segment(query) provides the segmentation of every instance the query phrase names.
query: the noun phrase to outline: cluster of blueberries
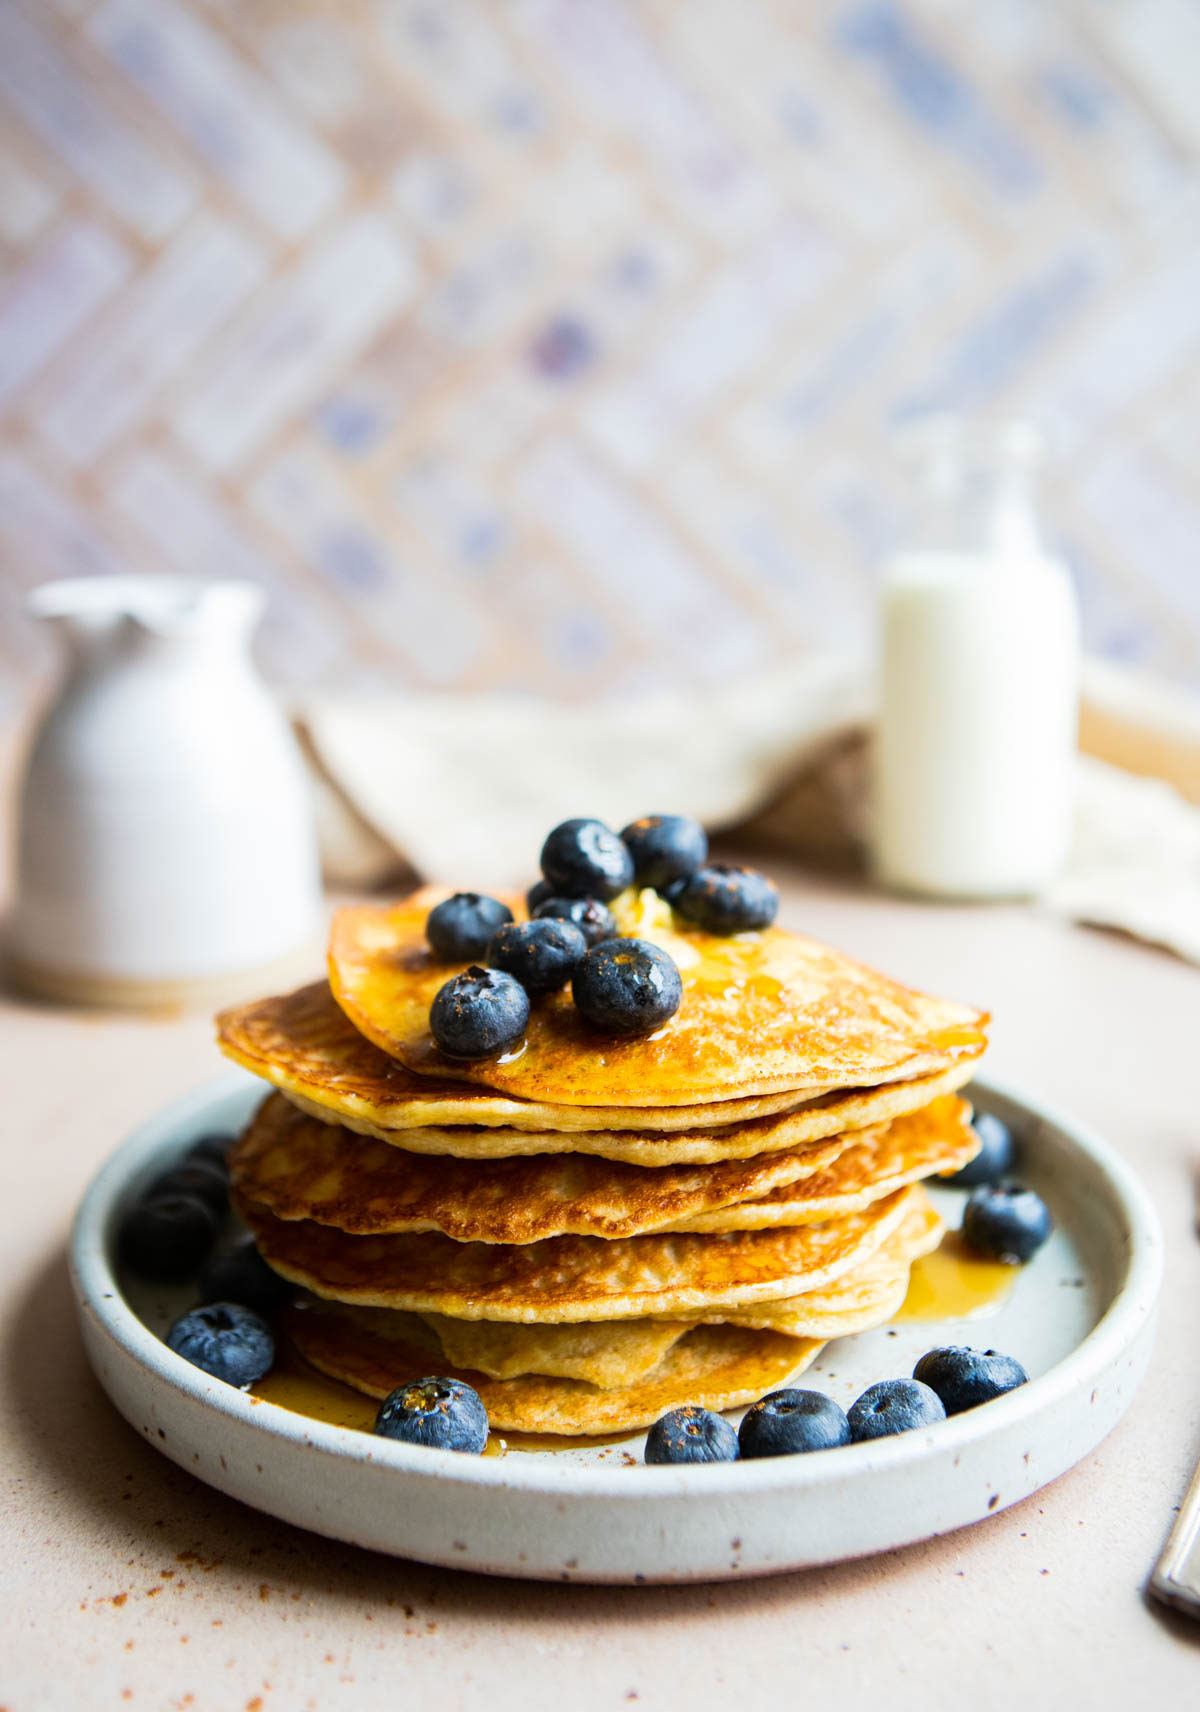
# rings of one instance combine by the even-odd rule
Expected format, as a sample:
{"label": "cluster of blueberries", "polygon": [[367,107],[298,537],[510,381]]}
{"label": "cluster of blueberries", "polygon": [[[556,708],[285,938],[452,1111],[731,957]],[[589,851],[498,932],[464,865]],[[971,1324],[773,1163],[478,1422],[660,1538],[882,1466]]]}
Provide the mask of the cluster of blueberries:
{"label": "cluster of blueberries", "polygon": [[869,1386],[847,1412],[823,1392],[789,1388],[769,1394],[748,1410],[737,1430],[725,1417],[694,1405],[669,1411],[648,1432],[645,1454],[646,1463],[719,1462],[795,1454],[867,1441],[930,1425],[995,1398],[1026,1382],[1029,1376],[1019,1362],[994,1350],[980,1351],[961,1346],[945,1346],[928,1351],[917,1363],[911,1379],[887,1379]]}
{"label": "cluster of blueberries", "polygon": [[275,1362],[275,1341],[268,1319],[291,1295],[291,1286],[266,1264],[251,1238],[222,1249],[217,1246],[229,1212],[227,1155],[233,1137],[209,1134],[196,1142],[180,1164],[153,1180],[121,1222],[117,1245],[123,1263],[153,1282],[180,1283],[195,1275],[201,1304],[173,1323],[165,1339],[172,1350],[214,1377],[241,1388],[260,1380]]}
{"label": "cluster of blueberries", "polygon": [[457,893],[431,910],[425,930],[434,953],[445,962],[469,961],[470,967],[441,986],[431,1006],[430,1028],[437,1045],[450,1057],[471,1060],[499,1054],[521,1040],[529,1019],[531,998],[561,989],[569,980],[576,1007],[589,1024],[606,1035],[629,1037],[653,1032],[674,1014],[682,998],[682,984],[674,960],[653,942],[621,936],[607,903],[631,885],[654,888],[684,920],[712,933],[725,935],[764,928],[775,919],[778,891],[765,874],[746,868],[708,862],[707,836],[697,820],[677,815],[649,815],[632,822],[619,836],[597,819],[571,819],[554,828],[541,849],[542,878],[526,895],[530,920],[517,924],[506,904],[479,893]]}

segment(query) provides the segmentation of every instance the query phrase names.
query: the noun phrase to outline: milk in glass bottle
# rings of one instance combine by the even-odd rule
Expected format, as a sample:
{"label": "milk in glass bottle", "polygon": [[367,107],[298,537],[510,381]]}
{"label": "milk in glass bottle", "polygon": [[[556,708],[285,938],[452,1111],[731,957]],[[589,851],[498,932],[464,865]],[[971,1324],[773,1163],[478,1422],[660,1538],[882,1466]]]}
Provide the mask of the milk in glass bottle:
{"label": "milk in glass bottle", "polygon": [[1056,876],[1067,857],[1072,821],[1080,651],[1078,607],[1068,570],[1043,544],[1032,499],[1032,473],[1040,452],[1038,436],[1028,424],[1011,423],[985,430],[951,419],[927,426],[921,440],[925,518],[915,544],[893,555],[883,569],[881,705],[875,757],[874,856],[877,877],[891,888],[949,898],[1019,897],[1035,894]]}

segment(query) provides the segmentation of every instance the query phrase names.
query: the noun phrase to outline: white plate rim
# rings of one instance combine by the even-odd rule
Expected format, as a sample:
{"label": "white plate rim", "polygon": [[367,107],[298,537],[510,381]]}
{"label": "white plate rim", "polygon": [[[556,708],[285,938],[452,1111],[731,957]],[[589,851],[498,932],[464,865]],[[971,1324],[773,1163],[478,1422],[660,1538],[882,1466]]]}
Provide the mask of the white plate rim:
{"label": "white plate rim", "polygon": [[1130,1234],[1124,1274],[1101,1320],[1066,1357],[1048,1371],[979,1411],[969,1411],[929,1429],[839,1448],[836,1457],[813,1455],[699,1466],[566,1467],[554,1456],[479,1458],[409,1446],[302,1416],[213,1380],[175,1354],[143,1322],[126,1301],[108,1257],[115,1211],[131,1180],[185,1127],[216,1101],[263,1084],[238,1069],[177,1098],[139,1125],[95,1175],[78,1208],[69,1243],[70,1270],[80,1311],[92,1314],[110,1338],[163,1383],[230,1417],[323,1454],[388,1466],[462,1487],[490,1487],[531,1494],[573,1495],[619,1503],[692,1493],[708,1498],[841,1485],[850,1474],[886,1470],[898,1475],[929,1451],[931,1431],[947,1452],[1018,1427],[1073,1391],[1093,1384],[1130,1345],[1156,1307],[1163,1271],[1163,1244],[1157,1216],[1142,1185],[1126,1161],[1081,1122],[1003,1082],[981,1075],[973,1085],[1056,1127],[1097,1166]]}

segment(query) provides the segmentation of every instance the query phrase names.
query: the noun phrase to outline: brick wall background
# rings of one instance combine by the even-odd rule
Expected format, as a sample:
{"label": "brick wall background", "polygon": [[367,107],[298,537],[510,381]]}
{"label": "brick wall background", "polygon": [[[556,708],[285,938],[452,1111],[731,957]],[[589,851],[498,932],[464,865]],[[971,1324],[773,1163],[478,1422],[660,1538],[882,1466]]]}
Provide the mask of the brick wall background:
{"label": "brick wall background", "polygon": [[19,708],[51,655],[21,611],[23,590],[45,577],[125,568],[247,574],[273,599],[261,658],[280,683],[519,686],[571,697],[654,682],[717,680],[791,647],[860,641],[871,618],[873,568],[901,525],[905,497],[890,450],[895,426],[931,407],[1020,410],[1041,419],[1056,445],[1046,507],[1079,578],[1091,646],[1200,685],[1200,7],[1195,0],[267,0],[0,0],[0,711]]}

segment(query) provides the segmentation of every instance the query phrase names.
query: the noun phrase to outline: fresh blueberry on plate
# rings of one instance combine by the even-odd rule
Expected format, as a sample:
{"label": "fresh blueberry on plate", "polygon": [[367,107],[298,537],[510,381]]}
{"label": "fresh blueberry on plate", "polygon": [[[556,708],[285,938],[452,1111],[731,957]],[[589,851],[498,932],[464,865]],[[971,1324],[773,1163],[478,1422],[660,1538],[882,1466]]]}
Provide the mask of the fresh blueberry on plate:
{"label": "fresh blueberry on plate", "polygon": [[1012,1183],[996,1185],[982,1185],[971,1192],[965,1205],[962,1223],[962,1237],[971,1249],[989,1258],[1012,1264],[1022,1264],[1030,1260],[1051,1234],[1052,1221],[1046,1204],[1035,1191]]}
{"label": "fresh blueberry on plate", "polygon": [[179,1282],[193,1274],[212,1247],[218,1232],[218,1219],[210,1203],[193,1193],[179,1192],[143,1199],[126,1216],[119,1230],[118,1247],[122,1260],[140,1275],[158,1282]]}
{"label": "fresh blueberry on plate", "polygon": [[679,815],[646,815],[632,822],[622,830],[621,838],[632,856],[636,885],[662,890],[675,881],[689,877],[707,862],[708,842],[703,826],[695,819]]}
{"label": "fresh blueberry on plate", "polygon": [[579,818],[565,821],[551,831],[542,848],[540,864],[545,877],[554,887],[553,895],[595,897],[606,902],[628,887],[634,878],[633,860],[622,840],[604,823],[594,819]]}
{"label": "fresh blueberry on plate", "polygon": [[421,1379],[399,1387],[391,1392],[379,1409],[374,1429],[377,1434],[408,1443],[472,1454],[481,1454],[486,1444],[489,1430],[488,1417],[480,1397],[471,1387],[460,1381],[435,1376]]}
{"label": "fresh blueberry on plate", "polygon": [[710,864],[699,869],[685,880],[669,886],[667,895],[674,911],[711,934],[726,935],[764,928],[774,922],[779,902],[777,887],[766,875],[757,870],[723,864]]}
{"label": "fresh blueberry on plate", "polygon": [[915,1379],[889,1379],[872,1384],[852,1405],[847,1415],[851,1441],[858,1443],[933,1425],[946,1418],[946,1411],[939,1396],[930,1386]]}
{"label": "fresh blueberry on plate", "polygon": [[241,1389],[265,1376],[276,1357],[274,1338],[266,1322],[248,1308],[229,1302],[217,1302],[192,1310],[173,1323],[165,1341],[174,1352],[212,1376]]}
{"label": "fresh blueberry on plate", "polygon": [[655,1422],[646,1434],[645,1463],[650,1464],[733,1462],[739,1455],[738,1434],[733,1425],[721,1416],[703,1407],[687,1405],[672,1410]]}
{"label": "fresh blueberry on plate", "polygon": [[263,1315],[271,1314],[291,1297],[294,1287],[270,1268],[259,1252],[253,1239],[247,1238],[230,1248],[213,1253],[201,1268],[198,1279],[198,1289],[203,1303],[234,1302]]}
{"label": "fresh blueberry on plate", "polygon": [[234,1135],[214,1134],[204,1135],[192,1144],[186,1156],[187,1161],[196,1160],[210,1163],[221,1169],[228,1177],[228,1155],[236,1139]]}
{"label": "fresh blueberry on plate", "polygon": [[785,1389],[769,1394],[749,1409],[743,1418],[739,1432],[741,1455],[746,1459],[780,1456],[837,1447],[850,1442],[850,1430],[845,1413],[834,1400],[819,1392],[800,1389]]}
{"label": "fresh blueberry on plate", "polygon": [[474,961],[483,957],[491,938],[502,925],[513,920],[512,910],[495,898],[474,892],[459,892],[442,901],[430,911],[426,921],[426,936],[437,957],[446,962]]}
{"label": "fresh blueberry on plate", "polygon": [[600,900],[588,897],[570,898],[547,896],[531,912],[533,918],[539,920],[550,918],[568,921],[582,932],[588,947],[618,935],[618,928],[614,916]]}
{"label": "fresh blueberry on plate", "polygon": [[228,1209],[228,1169],[213,1160],[197,1156],[188,1157],[155,1180],[146,1192],[144,1199],[149,1201],[180,1194],[194,1195],[208,1204],[218,1220],[223,1219]]}
{"label": "fresh blueberry on plate", "polygon": [[510,974],[473,965],[447,982],[436,993],[430,1010],[430,1028],[437,1045],[449,1056],[467,1059],[487,1058],[520,1041],[529,1020],[529,998],[523,986]]}
{"label": "fresh blueberry on plate", "polygon": [[503,925],[494,935],[487,948],[487,960],[490,966],[511,975],[533,996],[562,988],[587,950],[587,942],[582,929],[558,917]]}
{"label": "fresh blueberry on plate", "polygon": [[916,1363],[912,1378],[927,1385],[938,1394],[948,1416],[957,1414],[991,1400],[1028,1382],[1028,1375],[1023,1366],[1013,1358],[991,1349],[981,1351],[963,1346],[946,1346],[930,1350]]}
{"label": "fresh blueberry on plate", "polygon": [[977,1113],[972,1120],[972,1126],[980,1142],[979,1153],[958,1171],[941,1180],[949,1185],[966,1188],[995,1183],[1012,1172],[1016,1158],[1016,1142],[1011,1129],[992,1113]]}
{"label": "fresh blueberry on plate", "polygon": [[621,938],[601,943],[585,953],[575,969],[572,981],[572,992],[576,1006],[588,1023],[610,1035],[631,1036],[653,1032],[676,1012],[682,999],[682,981],[677,967],[668,954],[649,941],[631,938]]}

